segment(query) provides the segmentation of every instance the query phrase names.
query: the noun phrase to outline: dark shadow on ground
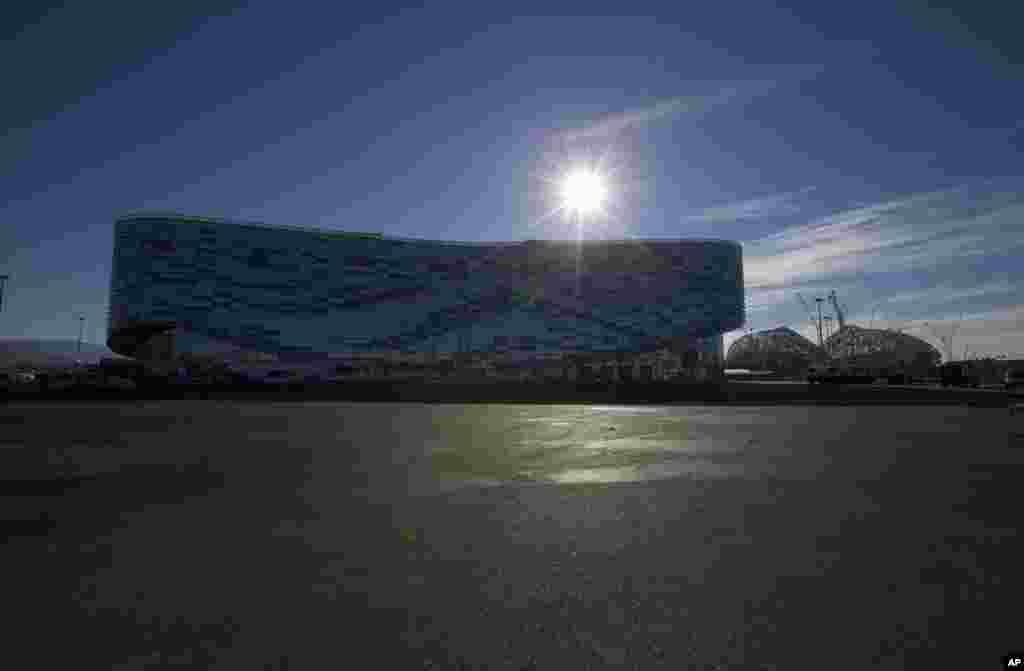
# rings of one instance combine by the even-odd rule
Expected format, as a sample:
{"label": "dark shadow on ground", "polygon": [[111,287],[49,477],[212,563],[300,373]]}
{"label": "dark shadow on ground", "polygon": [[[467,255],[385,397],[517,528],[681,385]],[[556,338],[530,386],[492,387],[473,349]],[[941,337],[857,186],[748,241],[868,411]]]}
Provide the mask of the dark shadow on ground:
{"label": "dark shadow on ground", "polygon": [[261,385],[209,386],[161,386],[130,391],[91,389],[68,389],[55,392],[11,394],[10,401],[99,401],[122,402],[133,400],[236,400],[296,402],[301,401],[467,403],[574,403],[772,405],[964,405],[975,407],[1007,407],[1007,397],[1002,391],[962,389],[938,389],[866,384],[824,384],[754,383],[738,381],[691,383],[657,382],[653,383],[587,384],[528,382],[401,382],[368,380],[335,384],[274,386]]}
{"label": "dark shadow on ground", "polygon": [[[15,536],[46,536],[60,525],[73,524],[80,529],[109,524],[113,516],[122,511],[138,509],[152,503],[173,503],[188,497],[204,495],[223,486],[224,474],[209,471],[206,461],[197,464],[175,465],[136,464],[124,466],[114,472],[75,476],[58,476],[51,479],[32,479],[0,480],[0,503],[5,509],[0,518],[0,538],[7,540]],[[76,503],[88,500],[88,508],[79,508]]]}

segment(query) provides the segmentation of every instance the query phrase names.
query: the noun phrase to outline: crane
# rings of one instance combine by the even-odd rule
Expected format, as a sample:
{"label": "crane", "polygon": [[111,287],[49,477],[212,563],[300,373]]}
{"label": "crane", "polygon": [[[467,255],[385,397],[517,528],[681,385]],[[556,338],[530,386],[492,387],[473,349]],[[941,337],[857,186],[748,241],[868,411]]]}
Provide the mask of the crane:
{"label": "crane", "polygon": [[0,275],[0,312],[2,312],[4,303],[3,304],[4,290],[6,283],[10,278],[10,276],[5,274],[6,275]]}
{"label": "crane", "polygon": [[795,292],[800,302],[807,313],[809,318],[813,319],[813,312],[810,307],[808,303],[801,293]]}
{"label": "crane", "polygon": [[817,322],[814,311],[808,302],[805,298],[800,292],[795,292],[808,317],[811,323],[817,326]]}
{"label": "crane", "polygon": [[828,299],[832,305],[835,311],[839,326],[839,330],[843,330],[845,326],[845,310],[841,307],[836,295],[835,290],[831,290],[828,296]]}

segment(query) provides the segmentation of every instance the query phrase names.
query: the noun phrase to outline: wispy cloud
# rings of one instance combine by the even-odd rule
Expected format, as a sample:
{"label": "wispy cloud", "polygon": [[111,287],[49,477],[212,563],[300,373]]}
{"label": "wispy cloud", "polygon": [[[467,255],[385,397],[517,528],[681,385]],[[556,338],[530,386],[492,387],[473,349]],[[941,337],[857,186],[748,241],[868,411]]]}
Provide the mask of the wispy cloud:
{"label": "wispy cloud", "polygon": [[803,209],[801,201],[803,197],[813,191],[814,187],[807,187],[797,191],[778,194],[713,206],[691,214],[683,216],[683,222],[688,223],[722,223],[750,219],[757,219],[777,216],[798,215]]}
{"label": "wispy cloud", "polygon": [[1024,244],[1024,193],[1018,186],[1016,191],[976,194],[963,187],[918,195],[835,214],[807,224],[788,228],[777,234],[746,244],[745,277],[750,287],[789,285],[827,277],[920,268],[951,259],[1002,252]]}
{"label": "wispy cloud", "polygon": [[571,142],[579,140],[614,136],[653,122],[682,117],[697,118],[720,106],[749,100],[768,93],[783,85],[804,81],[822,72],[820,66],[797,66],[768,79],[733,82],[722,85],[714,92],[701,95],[678,96],[662,100],[650,105],[606,116],[582,127],[570,130],[562,134],[561,139]]}
{"label": "wispy cloud", "polygon": [[892,304],[913,304],[917,305],[953,302],[965,299],[999,295],[1012,294],[1019,290],[1019,287],[1008,281],[1002,281],[988,282],[974,287],[956,288],[948,284],[944,284],[919,291],[903,292],[885,296],[883,300],[879,301],[879,306],[888,306]]}
{"label": "wispy cloud", "polygon": [[736,100],[739,96],[740,88],[732,86],[710,95],[677,97],[661,101],[649,106],[607,116],[584,127],[568,131],[563,135],[563,139],[569,141],[618,135],[624,132],[656,121],[685,115],[695,117],[702,115],[717,106]]}
{"label": "wispy cloud", "polygon": [[1024,178],[995,180],[913,195],[835,213],[744,244],[744,250],[749,320],[757,330],[786,323],[814,339],[815,333],[795,294],[802,291],[808,299],[833,289],[854,309],[847,319],[863,325],[905,329],[932,341],[936,340],[923,325],[959,321],[961,312],[968,312],[959,339],[974,351],[1003,352],[1024,351],[1024,270],[1012,255],[1024,252]]}

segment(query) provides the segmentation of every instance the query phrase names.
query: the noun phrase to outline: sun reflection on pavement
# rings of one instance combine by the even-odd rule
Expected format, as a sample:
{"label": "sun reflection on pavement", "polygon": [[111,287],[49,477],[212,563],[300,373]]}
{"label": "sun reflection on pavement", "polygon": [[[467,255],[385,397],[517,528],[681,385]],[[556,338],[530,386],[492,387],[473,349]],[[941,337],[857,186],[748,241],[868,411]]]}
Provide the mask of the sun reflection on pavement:
{"label": "sun reflection on pavement", "polygon": [[573,407],[548,407],[539,418],[536,412],[504,416],[504,422],[461,426],[436,443],[429,454],[435,478],[452,487],[458,483],[482,485],[510,483],[632,482],[685,475],[718,477],[741,472],[735,463],[724,465],[719,460],[734,461],[731,457],[748,445],[747,441],[718,435],[717,427],[706,427],[690,413],[672,412],[670,408],[615,406]]}

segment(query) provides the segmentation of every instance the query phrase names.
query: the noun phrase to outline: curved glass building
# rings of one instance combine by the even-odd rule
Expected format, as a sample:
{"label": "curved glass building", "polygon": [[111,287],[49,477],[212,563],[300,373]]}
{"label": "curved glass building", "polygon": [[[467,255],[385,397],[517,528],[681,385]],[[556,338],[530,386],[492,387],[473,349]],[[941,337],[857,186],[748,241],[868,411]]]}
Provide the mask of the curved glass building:
{"label": "curved glass building", "polygon": [[913,364],[916,368],[925,371],[941,362],[942,357],[938,349],[926,341],[909,334],[892,330],[864,328],[848,324],[825,340],[825,348],[833,357],[865,362],[865,365],[884,366],[909,366]]}
{"label": "curved glass building", "polygon": [[744,368],[756,370],[770,370],[782,373],[802,372],[814,362],[827,360],[828,356],[825,350],[795,331],[787,327],[779,327],[742,336],[731,344],[726,355],[727,365],[732,368]]}
{"label": "curved glass building", "polygon": [[726,357],[727,365],[733,368],[765,369],[786,374],[802,374],[811,364],[827,362],[842,363],[874,369],[899,370],[923,376],[942,360],[939,351],[932,345],[914,336],[896,331],[864,328],[846,323],[839,331],[830,335],[821,347],[789,328],[782,327],[745,335],[731,344]]}
{"label": "curved glass building", "polygon": [[373,357],[442,357],[460,354],[523,361],[563,356],[592,357],[671,350],[684,359],[722,362],[721,334],[744,323],[742,252],[737,242],[705,240],[542,241],[498,243],[449,242],[236,222],[167,214],[140,214],[116,220],[107,345],[116,352],[140,358],[171,358],[184,353],[237,357],[258,354],[280,361]]}

